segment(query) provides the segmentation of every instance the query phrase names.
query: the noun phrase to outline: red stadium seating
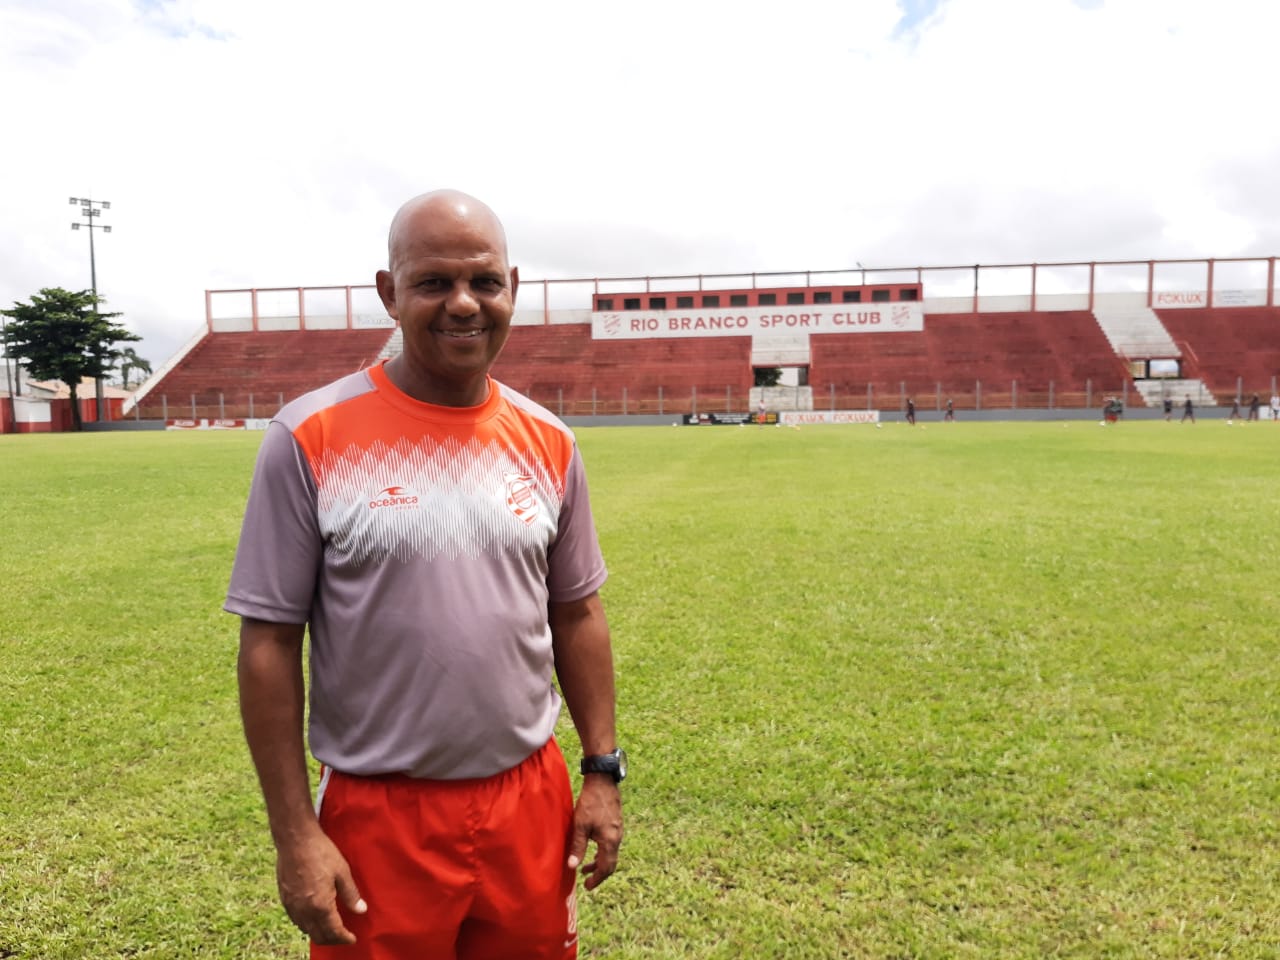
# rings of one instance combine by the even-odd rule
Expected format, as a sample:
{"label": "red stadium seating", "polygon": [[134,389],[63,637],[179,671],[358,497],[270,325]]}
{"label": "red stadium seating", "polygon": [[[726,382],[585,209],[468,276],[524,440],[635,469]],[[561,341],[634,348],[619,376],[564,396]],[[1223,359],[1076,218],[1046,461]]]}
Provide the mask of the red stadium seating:
{"label": "red stadium seating", "polygon": [[1203,309],[1168,309],[1155,311],[1184,354],[1184,374],[1198,377],[1206,382],[1213,393],[1220,398],[1235,397],[1238,385],[1244,398],[1255,392],[1267,403],[1275,379],[1280,373],[1280,308],[1254,307]]}
{"label": "red stadium seating", "polygon": [[[927,314],[923,332],[855,335],[826,334],[813,336],[810,375],[815,407],[827,407],[833,394],[837,408],[867,407],[868,385],[873,408],[896,410],[905,394],[926,408],[950,396],[960,409],[979,407],[1049,407],[1051,392],[1054,407],[1083,406],[1106,393],[1132,387],[1128,375],[1089,311],[964,314]],[[1130,402],[1141,402],[1135,393]]]}
{"label": "red stadium seating", "polygon": [[590,324],[513,326],[508,343],[493,369],[494,377],[534,399],[556,413],[564,416],[684,412],[696,408],[700,411],[746,410],[753,377],[750,362],[750,337],[605,341],[592,339]]}
{"label": "red stadium seating", "polygon": [[[209,333],[141,400],[140,417],[153,419],[195,416],[237,418],[271,416],[285,402],[373,362],[388,339],[388,331],[339,329]],[[192,413],[193,397],[198,413]]]}
{"label": "red stadium seating", "polygon": [[[808,377],[815,408],[897,410],[908,395],[925,411],[951,397],[958,409],[1075,408],[1100,404],[1104,396],[1122,392],[1131,406],[1142,403],[1122,359],[1116,355],[1091,311],[926,314],[923,332],[811,335]],[[589,323],[514,326],[493,375],[562,416],[747,411],[753,381],[751,336],[594,341]],[[210,333],[142,400],[142,417],[268,417],[284,401],[374,362],[389,338],[386,329]],[[1243,392],[1267,396],[1280,365],[1280,308],[1165,310],[1158,314],[1184,352],[1184,376],[1204,378],[1217,395],[1234,394],[1237,377],[1244,377]]]}

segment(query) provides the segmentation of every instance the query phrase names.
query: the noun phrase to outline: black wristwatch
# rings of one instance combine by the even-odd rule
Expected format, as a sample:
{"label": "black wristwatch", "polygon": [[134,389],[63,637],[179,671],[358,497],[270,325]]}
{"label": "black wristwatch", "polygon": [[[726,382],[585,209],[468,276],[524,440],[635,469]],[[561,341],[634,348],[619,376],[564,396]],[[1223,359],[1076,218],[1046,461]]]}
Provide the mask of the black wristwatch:
{"label": "black wristwatch", "polygon": [[602,755],[584,757],[581,762],[581,773],[585,775],[589,773],[601,773],[611,775],[615,783],[620,783],[627,776],[627,755],[621,748],[617,748],[610,753]]}

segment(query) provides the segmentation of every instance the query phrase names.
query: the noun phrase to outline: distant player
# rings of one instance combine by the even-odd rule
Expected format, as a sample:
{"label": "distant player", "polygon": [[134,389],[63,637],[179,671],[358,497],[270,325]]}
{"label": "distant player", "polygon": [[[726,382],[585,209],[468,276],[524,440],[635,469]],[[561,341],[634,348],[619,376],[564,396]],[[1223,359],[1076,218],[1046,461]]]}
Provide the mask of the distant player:
{"label": "distant player", "polygon": [[953,399],[949,398],[946,400],[944,422],[955,422]]}
{"label": "distant player", "polygon": [[1163,406],[1164,418],[1166,422],[1171,422],[1171,417],[1173,406],[1172,398],[1166,395],[1163,401]]}
{"label": "distant player", "polygon": [[1274,423],[1280,423],[1280,393],[1273,392],[1270,401],[1271,418]]}
{"label": "distant player", "polygon": [[912,398],[907,398],[906,405],[906,416],[907,422],[914,427],[916,421],[915,412],[915,405]]}
{"label": "distant player", "polygon": [[1183,405],[1183,414],[1181,418],[1180,423],[1190,419],[1194,426],[1196,421],[1195,418],[1193,402],[1189,394],[1187,394]]}

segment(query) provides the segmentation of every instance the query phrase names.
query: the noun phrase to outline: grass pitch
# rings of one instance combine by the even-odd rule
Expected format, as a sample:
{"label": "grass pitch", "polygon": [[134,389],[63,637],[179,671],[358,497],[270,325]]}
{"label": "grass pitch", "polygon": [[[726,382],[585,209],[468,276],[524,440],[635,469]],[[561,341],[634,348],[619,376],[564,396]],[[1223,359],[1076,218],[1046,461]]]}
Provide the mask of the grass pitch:
{"label": "grass pitch", "polygon": [[[627,958],[1273,957],[1280,953],[1280,736],[1277,559],[1280,554],[1280,425],[1070,423],[860,427],[587,429],[579,431],[611,579],[604,592],[616,643],[620,731],[634,770],[624,789],[628,830],[621,872],[582,901],[583,956]],[[259,436],[215,433],[0,437],[0,525],[5,543],[0,611],[0,958],[301,958],[306,949],[276,904],[270,839],[238,722],[234,680],[236,621],[219,611]]]}

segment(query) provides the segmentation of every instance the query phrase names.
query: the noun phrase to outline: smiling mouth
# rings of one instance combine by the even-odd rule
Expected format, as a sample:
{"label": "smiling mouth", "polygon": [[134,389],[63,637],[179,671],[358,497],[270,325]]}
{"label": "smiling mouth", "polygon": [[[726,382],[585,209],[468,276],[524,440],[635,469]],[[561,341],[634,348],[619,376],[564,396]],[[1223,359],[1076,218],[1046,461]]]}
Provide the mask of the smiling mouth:
{"label": "smiling mouth", "polygon": [[459,329],[449,329],[437,331],[443,336],[451,338],[464,339],[473,338],[481,336],[487,332],[487,328],[463,328]]}

